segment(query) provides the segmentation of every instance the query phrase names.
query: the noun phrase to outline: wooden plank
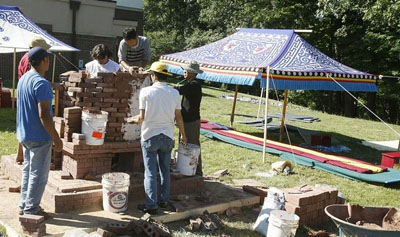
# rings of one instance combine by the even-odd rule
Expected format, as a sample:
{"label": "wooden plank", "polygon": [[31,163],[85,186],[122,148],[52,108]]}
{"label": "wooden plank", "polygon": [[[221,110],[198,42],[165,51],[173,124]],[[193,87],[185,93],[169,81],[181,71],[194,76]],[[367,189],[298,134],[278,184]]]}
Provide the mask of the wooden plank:
{"label": "wooden plank", "polygon": [[192,216],[202,215],[206,209],[209,213],[213,213],[222,212],[230,208],[235,207],[252,206],[258,204],[259,204],[259,196],[252,196],[250,197],[249,197],[224,203],[217,204],[213,205],[205,206],[181,212],[172,212],[168,214],[164,215],[157,216],[151,217],[154,219],[163,223],[166,223],[184,219],[188,218]]}

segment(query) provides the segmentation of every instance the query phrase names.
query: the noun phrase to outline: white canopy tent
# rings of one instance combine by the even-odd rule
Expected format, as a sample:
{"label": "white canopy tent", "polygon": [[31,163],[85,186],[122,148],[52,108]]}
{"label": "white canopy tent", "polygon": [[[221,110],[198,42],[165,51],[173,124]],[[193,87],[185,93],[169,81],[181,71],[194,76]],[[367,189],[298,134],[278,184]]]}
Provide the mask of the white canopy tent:
{"label": "white canopy tent", "polygon": [[[19,8],[15,6],[0,5],[0,53],[14,53],[13,66],[13,80],[12,97],[14,98],[15,94],[16,74],[16,52],[25,52],[29,50],[29,43],[33,37],[38,36],[42,37],[51,47],[50,51],[56,52],[67,51],[79,51],[79,50],[57,39],[49,34],[38,26],[21,12]],[[52,82],[54,82],[54,77],[56,54],[54,56]],[[12,100],[13,106],[14,108],[14,100]]]}

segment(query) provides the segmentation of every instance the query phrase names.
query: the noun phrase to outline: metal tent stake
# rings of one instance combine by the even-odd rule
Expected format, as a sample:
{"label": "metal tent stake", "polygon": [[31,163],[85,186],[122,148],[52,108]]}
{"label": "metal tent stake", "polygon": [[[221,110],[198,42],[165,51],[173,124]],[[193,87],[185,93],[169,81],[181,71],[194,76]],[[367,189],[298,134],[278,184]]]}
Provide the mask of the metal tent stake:
{"label": "metal tent stake", "polygon": [[281,120],[280,133],[279,141],[282,142],[283,133],[285,120],[286,110],[288,98],[288,90],[285,90],[284,93],[284,100],[283,104]]}
{"label": "metal tent stake", "polygon": [[265,107],[264,120],[265,118],[264,127],[264,133],[263,150],[263,163],[265,163],[266,151],[267,133],[267,122],[268,110],[268,106],[269,88],[269,82],[270,72],[270,68],[271,67],[267,66],[267,70],[266,87],[266,92]]}

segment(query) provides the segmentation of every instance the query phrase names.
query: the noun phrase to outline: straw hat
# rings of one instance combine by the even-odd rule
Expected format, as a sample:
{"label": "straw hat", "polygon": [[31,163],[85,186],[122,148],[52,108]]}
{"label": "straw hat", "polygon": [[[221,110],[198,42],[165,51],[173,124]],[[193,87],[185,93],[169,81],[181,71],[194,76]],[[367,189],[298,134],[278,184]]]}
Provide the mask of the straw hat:
{"label": "straw hat", "polygon": [[168,76],[172,76],[172,74],[168,72],[168,69],[166,64],[158,61],[157,61],[155,62],[151,65],[151,66],[149,70],[147,70],[147,72],[152,71],[163,74]]}
{"label": "straw hat", "polygon": [[40,36],[34,36],[30,42],[29,45],[30,48],[36,47],[40,47],[46,50],[49,50],[51,47],[51,45],[47,44],[47,42]]}

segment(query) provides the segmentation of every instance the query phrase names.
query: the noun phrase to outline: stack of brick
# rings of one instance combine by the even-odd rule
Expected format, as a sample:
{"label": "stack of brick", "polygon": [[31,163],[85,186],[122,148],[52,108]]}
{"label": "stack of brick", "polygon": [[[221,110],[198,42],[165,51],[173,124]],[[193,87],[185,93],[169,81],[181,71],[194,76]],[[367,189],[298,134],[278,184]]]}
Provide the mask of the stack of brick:
{"label": "stack of brick", "polygon": [[[94,78],[86,78],[86,74],[82,71],[78,72],[73,72],[68,74],[68,79],[64,82],[62,84],[64,88],[60,101],[61,107],[68,107],[77,106],[92,113],[103,111],[108,112],[108,123],[106,129],[105,142],[123,141],[123,132],[121,131],[130,110],[129,100],[134,92],[140,88],[133,86],[135,81],[144,80],[149,74],[138,72],[132,75],[123,72],[113,73],[98,73],[98,77]],[[64,113],[65,122],[66,126],[69,122],[68,119]]]}
{"label": "stack of brick", "polygon": [[[64,122],[64,118],[60,117],[53,117],[54,125],[55,123],[55,128],[58,133],[59,134],[61,139],[64,138],[64,130],[65,126]],[[61,152],[57,152],[53,150],[52,157],[52,162],[55,166],[55,169],[61,169],[62,161],[62,154]]]}
{"label": "stack of brick", "polygon": [[68,142],[72,142],[72,134],[75,133],[79,133],[81,130],[81,122],[82,108],[75,106],[76,107],[72,107],[64,108],[64,125],[65,123],[64,132],[64,140]]}
{"label": "stack of brick", "polygon": [[32,215],[24,214],[25,215],[19,217],[19,220],[22,226],[23,232],[23,233],[28,235],[38,237],[47,235],[46,234],[46,227],[43,216],[36,215]]}
{"label": "stack of brick", "polygon": [[286,202],[285,207],[288,212],[298,215],[300,218],[300,225],[314,226],[322,224],[321,223],[329,220],[329,217],[325,214],[324,210],[326,206],[338,203],[338,189],[325,186],[316,187],[314,186],[305,185],[301,186],[285,189],[284,190]]}

